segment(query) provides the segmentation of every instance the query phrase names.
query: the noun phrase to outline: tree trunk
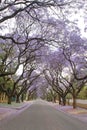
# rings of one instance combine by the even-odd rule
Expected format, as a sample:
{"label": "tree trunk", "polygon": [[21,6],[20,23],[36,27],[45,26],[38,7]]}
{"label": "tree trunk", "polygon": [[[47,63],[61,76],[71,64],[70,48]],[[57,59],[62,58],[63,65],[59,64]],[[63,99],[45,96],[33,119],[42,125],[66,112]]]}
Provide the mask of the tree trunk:
{"label": "tree trunk", "polygon": [[70,104],[70,99],[68,97],[67,101],[68,100],[67,102],[69,106]]}
{"label": "tree trunk", "polygon": [[28,94],[27,99],[28,102],[30,98],[30,97]]}
{"label": "tree trunk", "polygon": [[54,99],[54,103],[56,103],[56,97],[55,95],[53,101]]}
{"label": "tree trunk", "polygon": [[16,103],[20,103],[20,95],[17,95],[16,98]]}
{"label": "tree trunk", "polygon": [[55,103],[56,103],[56,98],[53,94],[52,98],[52,102]]}
{"label": "tree trunk", "polygon": [[24,95],[22,93],[21,98],[22,103],[24,100]]}
{"label": "tree trunk", "polygon": [[61,105],[61,97],[59,95],[59,105]]}
{"label": "tree trunk", "polygon": [[76,97],[77,96],[73,95],[73,109],[77,108],[76,107]]}
{"label": "tree trunk", "polygon": [[64,97],[62,97],[62,105],[65,106],[66,104],[66,98]]}
{"label": "tree trunk", "polygon": [[27,96],[27,101],[31,100],[30,99],[30,94],[31,96],[30,92]]}
{"label": "tree trunk", "polygon": [[12,104],[11,103],[12,99],[11,101],[11,96],[8,96],[8,104]]}

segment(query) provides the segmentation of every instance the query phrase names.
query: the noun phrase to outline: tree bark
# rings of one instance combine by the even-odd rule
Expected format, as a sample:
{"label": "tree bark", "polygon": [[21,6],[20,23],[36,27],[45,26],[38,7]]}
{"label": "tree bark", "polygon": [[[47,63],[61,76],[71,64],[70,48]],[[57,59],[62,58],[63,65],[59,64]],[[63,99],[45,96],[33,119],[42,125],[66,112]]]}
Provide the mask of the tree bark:
{"label": "tree bark", "polygon": [[28,102],[30,99],[30,94],[28,94],[27,99]]}
{"label": "tree bark", "polygon": [[68,100],[67,102],[69,106],[70,104],[70,99],[68,97],[67,101]]}
{"label": "tree bark", "polygon": [[59,95],[59,105],[61,105],[61,97]]}
{"label": "tree bark", "polygon": [[56,103],[56,96],[54,96],[54,103]]}
{"label": "tree bark", "polygon": [[20,103],[20,95],[17,95],[16,98],[16,103]]}
{"label": "tree bark", "polygon": [[22,103],[24,100],[24,95],[22,93],[21,98]]}
{"label": "tree bark", "polygon": [[11,101],[11,96],[8,96],[8,104],[12,104],[11,103],[12,99]]}
{"label": "tree bark", "polygon": [[73,95],[73,109],[77,108],[76,107],[76,97],[77,96]]}
{"label": "tree bark", "polygon": [[62,97],[62,105],[65,106],[66,104],[66,98],[64,97]]}

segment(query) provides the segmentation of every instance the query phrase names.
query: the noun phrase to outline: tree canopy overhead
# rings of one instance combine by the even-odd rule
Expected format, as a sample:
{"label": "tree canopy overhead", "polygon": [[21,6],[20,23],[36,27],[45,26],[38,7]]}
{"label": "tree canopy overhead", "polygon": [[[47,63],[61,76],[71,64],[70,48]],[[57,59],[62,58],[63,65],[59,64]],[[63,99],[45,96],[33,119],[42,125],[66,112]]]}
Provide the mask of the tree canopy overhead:
{"label": "tree canopy overhead", "polygon": [[[79,82],[84,83],[80,85],[83,87],[83,84],[86,83],[87,77],[87,35],[87,4],[86,0],[30,0],[1,0],[0,3],[0,78],[5,77],[7,80],[7,77],[13,78],[15,83],[18,85],[23,83],[23,87],[28,86],[31,80],[32,74],[35,74],[35,79],[40,76],[44,78],[43,70],[45,71],[45,75],[48,80],[51,78],[52,85],[57,86],[58,84],[57,90],[62,92],[66,90],[71,84],[71,80],[73,76],[73,81],[78,82],[77,85],[78,87]],[[20,66],[22,66],[22,73],[19,75],[16,74]],[[14,86],[13,89],[18,88],[18,86]],[[67,91],[71,91],[71,89],[67,89]],[[19,77],[14,78],[15,75]],[[49,70],[50,74],[47,73]],[[27,79],[29,81],[27,84]],[[63,86],[64,90],[61,86]],[[40,82],[39,80],[36,81]]]}

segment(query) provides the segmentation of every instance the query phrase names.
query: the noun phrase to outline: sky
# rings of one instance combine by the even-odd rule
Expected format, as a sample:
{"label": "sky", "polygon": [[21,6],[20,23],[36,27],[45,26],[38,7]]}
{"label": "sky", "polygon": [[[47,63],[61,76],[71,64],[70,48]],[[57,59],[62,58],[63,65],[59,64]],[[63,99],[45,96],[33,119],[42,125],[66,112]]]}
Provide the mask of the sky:
{"label": "sky", "polygon": [[16,73],[16,75],[21,75],[23,71],[23,65],[20,65]]}

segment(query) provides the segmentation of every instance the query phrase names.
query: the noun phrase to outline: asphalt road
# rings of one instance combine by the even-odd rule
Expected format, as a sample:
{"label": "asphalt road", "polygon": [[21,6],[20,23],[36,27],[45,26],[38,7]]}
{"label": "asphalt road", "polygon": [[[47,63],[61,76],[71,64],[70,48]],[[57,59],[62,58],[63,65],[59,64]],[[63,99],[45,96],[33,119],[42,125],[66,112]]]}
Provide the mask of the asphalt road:
{"label": "asphalt road", "polygon": [[0,130],[87,130],[87,126],[86,123],[82,122],[79,120],[67,114],[57,110],[51,106],[46,102],[39,100],[38,100],[34,102],[30,107],[23,111],[19,114],[17,115],[5,122],[2,122],[2,124],[0,124]]}

